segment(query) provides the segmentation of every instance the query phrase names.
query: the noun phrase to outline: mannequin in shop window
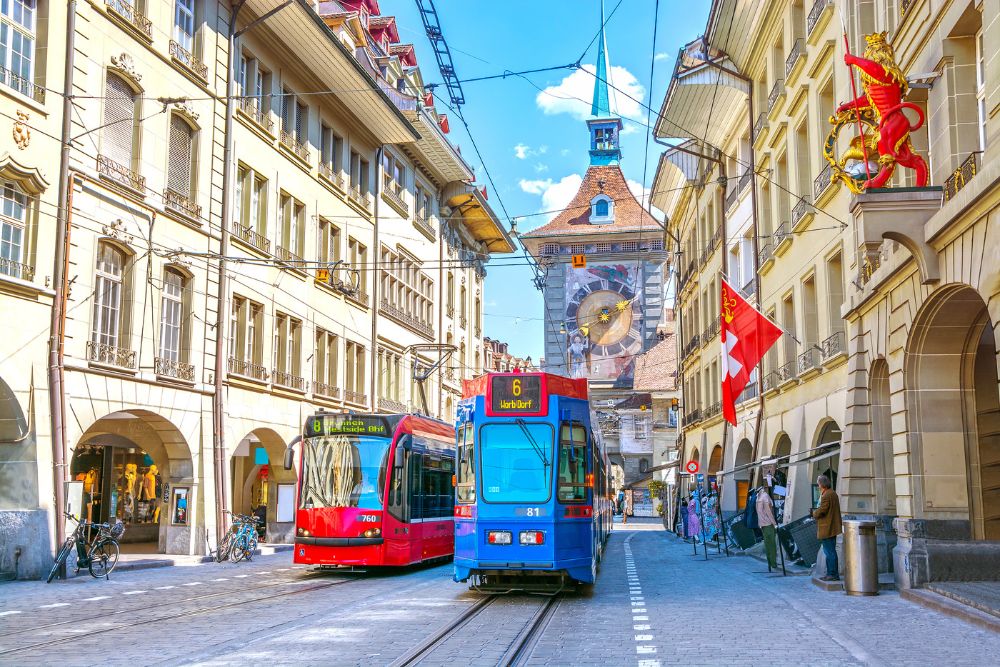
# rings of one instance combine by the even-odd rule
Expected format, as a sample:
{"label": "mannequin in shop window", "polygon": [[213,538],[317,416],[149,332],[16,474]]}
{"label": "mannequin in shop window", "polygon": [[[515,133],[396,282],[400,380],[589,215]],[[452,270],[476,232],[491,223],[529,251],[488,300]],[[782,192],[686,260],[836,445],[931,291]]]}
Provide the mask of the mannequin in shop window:
{"label": "mannequin in shop window", "polygon": [[140,501],[145,504],[146,510],[142,520],[157,522],[159,511],[156,490],[157,466],[152,464],[143,477],[140,490]]}
{"label": "mannequin in shop window", "polygon": [[93,515],[94,496],[100,492],[100,474],[97,469],[92,467],[85,473],[81,473],[77,475],[77,480],[83,482],[84,503],[86,507],[87,515],[87,521],[92,521]]}

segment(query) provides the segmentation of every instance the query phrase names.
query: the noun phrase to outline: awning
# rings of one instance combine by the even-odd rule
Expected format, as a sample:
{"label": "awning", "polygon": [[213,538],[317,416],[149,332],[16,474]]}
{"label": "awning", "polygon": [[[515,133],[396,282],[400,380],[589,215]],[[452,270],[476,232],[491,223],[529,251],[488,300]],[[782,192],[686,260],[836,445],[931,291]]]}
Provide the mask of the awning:
{"label": "awning", "polygon": [[436,122],[425,109],[404,112],[405,116],[410,120],[420,133],[421,138],[408,146],[416,159],[444,184],[456,181],[468,181],[474,177],[474,172],[454,146],[447,139]]}
{"label": "awning", "polygon": [[475,240],[483,244],[489,253],[515,253],[514,243],[478,187],[464,182],[453,182],[445,188],[443,198],[445,203],[460,215],[465,226],[470,232]]}
{"label": "awning", "polygon": [[[760,467],[766,464],[786,465],[790,466],[808,463],[838,455],[840,451],[841,442],[824,443],[815,448],[802,452],[798,452],[783,456],[764,459],[751,463],[736,467],[730,470],[717,472],[715,476],[722,476],[734,474],[742,471]],[[794,460],[791,457],[801,457]]]}
{"label": "awning", "polygon": [[[740,78],[702,60],[700,64],[675,71],[655,125],[655,135],[659,138],[682,138],[697,139],[717,147],[723,146],[737,118],[748,116],[746,103],[750,85]],[[725,69],[736,70],[734,63],[727,57],[723,55],[711,61]]]}
{"label": "awning", "polygon": [[755,42],[748,36],[759,34],[758,26],[769,14],[761,0],[718,0],[713,2],[706,33],[712,47],[726,51],[738,71],[744,71],[751,55]]}

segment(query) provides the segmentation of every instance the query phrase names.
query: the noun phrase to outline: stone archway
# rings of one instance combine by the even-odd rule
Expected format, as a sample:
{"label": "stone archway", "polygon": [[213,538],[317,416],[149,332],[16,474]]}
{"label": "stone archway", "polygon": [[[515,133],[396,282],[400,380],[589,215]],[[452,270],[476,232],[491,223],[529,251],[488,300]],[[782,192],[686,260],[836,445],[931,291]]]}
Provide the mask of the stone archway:
{"label": "stone archway", "polygon": [[[778,435],[772,448],[769,459],[776,459],[774,482],[774,492],[773,496],[775,515],[779,525],[786,521],[786,507],[789,497],[789,490],[794,481],[791,477],[789,460],[791,455],[792,442],[790,437],[787,433],[783,432]],[[778,493],[780,488],[786,489],[784,495]],[[788,517],[789,520],[797,517]]]}
{"label": "stone archway", "polygon": [[818,426],[816,439],[813,446],[812,460],[809,470],[808,482],[810,486],[812,506],[819,506],[820,492],[816,480],[819,475],[825,475],[831,480],[832,488],[836,490],[839,476],[839,462],[842,437],[842,431],[838,423],[832,419],[826,419]]}
{"label": "stone archway", "polygon": [[904,382],[912,493],[912,515],[916,518],[967,526],[966,536],[978,540],[1000,540],[1000,428],[1000,397],[997,386],[997,349],[994,329],[984,300],[971,286],[959,284],[938,289],[918,311],[906,345],[904,361]]}
{"label": "stone archway", "polygon": [[189,445],[177,427],[164,417],[147,410],[131,409],[108,414],[94,422],[81,436],[70,454],[70,477],[83,483],[82,514],[94,521],[122,520],[127,527],[122,542],[122,552],[190,554],[197,551],[197,526],[203,523],[203,500],[200,496]]}
{"label": "stone archway", "polygon": [[749,466],[751,462],[753,446],[749,439],[743,438],[736,447],[736,452],[734,462],[734,471],[733,475],[736,499],[736,510],[741,510],[745,508],[751,481],[752,470]]}
{"label": "stone archway", "polygon": [[711,450],[711,452],[706,470],[706,479],[710,487],[714,484],[718,484],[718,473],[722,471],[723,463],[723,449],[721,445],[715,445]]}
{"label": "stone archway", "polygon": [[263,522],[259,529],[262,541],[273,543],[291,543],[294,539],[294,520],[297,470],[284,470],[283,459],[287,443],[271,428],[257,428],[250,432],[239,442],[232,455],[230,466],[232,496],[230,509],[235,513],[257,515]]}

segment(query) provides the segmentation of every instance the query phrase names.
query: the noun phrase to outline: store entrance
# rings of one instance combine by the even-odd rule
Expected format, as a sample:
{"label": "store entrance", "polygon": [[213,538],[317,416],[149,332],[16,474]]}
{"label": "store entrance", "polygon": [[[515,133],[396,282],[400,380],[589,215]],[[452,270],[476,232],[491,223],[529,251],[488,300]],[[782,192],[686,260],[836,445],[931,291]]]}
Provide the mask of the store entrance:
{"label": "store entrance", "polygon": [[122,521],[127,526],[121,542],[122,553],[159,553],[159,531],[163,482],[161,467],[151,455],[128,438],[111,434],[104,434],[90,439],[76,448],[71,461],[71,478],[83,483],[83,514],[88,521],[104,523],[116,519]]}
{"label": "store entrance", "polygon": [[232,485],[232,512],[257,516],[260,522],[258,529],[260,542],[284,544],[294,542],[294,527],[296,470],[286,471],[283,466],[283,458],[286,445],[279,435],[271,429],[261,428],[248,433],[237,446],[231,459],[230,470]]}

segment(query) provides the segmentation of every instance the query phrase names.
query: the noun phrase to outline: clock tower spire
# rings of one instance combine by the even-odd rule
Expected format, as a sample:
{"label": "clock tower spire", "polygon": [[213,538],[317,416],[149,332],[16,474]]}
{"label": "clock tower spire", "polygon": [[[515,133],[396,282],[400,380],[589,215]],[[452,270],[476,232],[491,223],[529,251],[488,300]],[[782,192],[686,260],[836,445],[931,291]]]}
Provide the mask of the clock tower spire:
{"label": "clock tower spire", "polygon": [[591,118],[587,120],[590,137],[590,164],[597,166],[619,164],[621,157],[619,140],[622,127],[622,120],[612,109],[612,100],[610,92],[610,71],[605,26],[604,0],[601,0],[601,22],[598,40],[598,57],[595,74],[595,84],[591,109]]}

